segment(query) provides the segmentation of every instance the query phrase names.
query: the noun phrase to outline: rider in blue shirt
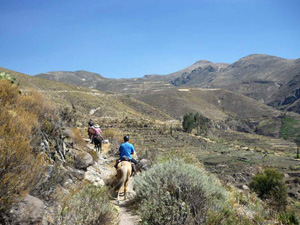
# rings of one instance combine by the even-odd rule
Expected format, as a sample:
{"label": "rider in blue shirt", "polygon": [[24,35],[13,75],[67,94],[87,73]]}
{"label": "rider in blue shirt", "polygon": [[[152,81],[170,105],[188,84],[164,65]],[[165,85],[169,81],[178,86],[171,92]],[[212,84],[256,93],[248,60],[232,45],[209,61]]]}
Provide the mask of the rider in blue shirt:
{"label": "rider in blue shirt", "polygon": [[121,161],[129,161],[133,163],[132,166],[132,168],[135,175],[136,172],[135,164],[137,164],[137,161],[134,159],[133,159],[131,155],[134,154],[135,150],[133,145],[130,143],[129,142],[129,136],[127,135],[125,136],[124,137],[124,142],[119,148],[120,156],[118,161],[117,159],[117,163]]}

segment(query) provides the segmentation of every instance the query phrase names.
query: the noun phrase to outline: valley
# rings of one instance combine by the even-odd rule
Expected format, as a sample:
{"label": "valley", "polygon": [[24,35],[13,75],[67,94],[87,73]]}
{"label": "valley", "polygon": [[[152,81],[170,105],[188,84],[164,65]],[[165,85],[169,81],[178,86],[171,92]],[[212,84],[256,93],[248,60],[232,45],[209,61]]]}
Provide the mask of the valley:
{"label": "valley", "polygon": [[[86,131],[87,121],[92,117],[100,126],[110,143],[106,155],[95,155],[92,150],[77,146],[78,151],[87,151],[95,157],[108,157],[109,165],[113,164],[112,158],[115,157],[124,134],[128,134],[136,149],[138,158],[148,160],[152,166],[167,160],[182,159],[187,162],[196,165],[217,176],[221,181],[222,185],[234,185],[240,193],[249,194],[249,184],[255,174],[269,167],[279,169],[284,175],[284,181],[287,187],[289,207],[300,213],[299,203],[300,197],[299,181],[300,171],[300,160],[296,159],[297,145],[296,141],[299,136],[300,118],[299,114],[278,108],[274,108],[256,100],[249,94],[244,95],[235,90],[223,89],[217,85],[213,87],[205,88],[194,85],[173,85],[168,82],[180,73],[167,75],[162,79],[155,75],[148,76],[132,80],[107,80],[101,76],[84,72],[74,74],[70,72],[65,81],[60,79],[65,73],[58,74],[49,80],[20,73],[6,69],[0,67],[0,72],[6,72],[15,78],[22,93],[26,95],[30,90],[34,90],[53,102],[57,107],[69,113],[72,118],[76,116],[75,128],[80,130],[80,134],[83,138],[87,138]],[[188,113],[200,113],[208,120],[208,133],[199,135],[194,128],[191,133],[183,132],[182,125],[183,116]],[[201,61],[191,68],[180,72],[192,74],[196,67],[206,65],[212,66],[210,62]],[[208,72],[225,70],[229,65],[222,64]],[[72,76],[81,77],[76,84],[72,80]],[[94,87],[87,81],[95,82]],[[89,76],[93,77],[90,81]]]}

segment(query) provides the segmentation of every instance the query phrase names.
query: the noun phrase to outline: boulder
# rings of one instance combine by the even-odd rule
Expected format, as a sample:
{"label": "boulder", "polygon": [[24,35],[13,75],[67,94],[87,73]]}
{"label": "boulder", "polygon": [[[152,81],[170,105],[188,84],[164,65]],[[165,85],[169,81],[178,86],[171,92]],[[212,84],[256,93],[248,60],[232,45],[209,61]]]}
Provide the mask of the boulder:
{"label": "boulder", "polygon": [[88,168],[85,174],[84,178],[90,182],[94,185],[100,187],[104,186],[105,184],[105,183],[101,178],[100,172],[98,170],[95,166],[92,166]]}
{"label": "boulder", "polygon": [[78,169],[84,169],[84,170],[88,167],[92,165],[93,165],[94,161],[93,163],[93,158],[89,153],[85,152],[80,152],[75,155],[75,167]]}
{"label": "boulder", "polygon": [[141,159],[137,165],[136,166],[137,171],[141,171],[145,170],[144,171],[149,169],[150,164],[149,160],[145,159]]}
{"label": "boulder", "polygon": [[25,198],[11,209],[11,213],[13,216],[16,222],[16,224],[24,225],[33,224],[40,224],[43,219],[45,212],[46,205],[39,199],[35,197],[28,194]]}

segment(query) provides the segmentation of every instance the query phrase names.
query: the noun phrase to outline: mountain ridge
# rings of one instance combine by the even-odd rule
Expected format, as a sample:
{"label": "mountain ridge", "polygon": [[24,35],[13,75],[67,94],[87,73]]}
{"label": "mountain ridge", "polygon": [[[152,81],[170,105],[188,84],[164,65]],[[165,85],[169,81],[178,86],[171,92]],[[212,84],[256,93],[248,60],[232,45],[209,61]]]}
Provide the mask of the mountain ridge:
{"label": "mountain ridge", "polygon": [[[93,78],[84,81],[76,77],[71,78],[67,72],[65,75],[61,72],[52,72],[52,74],[38,74],[37,76],[52,80],[79,85],[104,91],[109,92],[131,94],[144,93],[145,90],[153,92],[174,86],[181,87],[198,87],[210,89],[213,88],[220,88],[225,89],[242,94],[266,104],[283,109],[288,109],[300,113],[299,106],[290,107],[300,98],[296,93],[299,86],[300,88],[300,80],[296,78],[300,72],[300,59],[287,59],[275,56],[264,54],[252,54],[242,58],[231,64],[221,63],[214,63],[207,60],[200,60],[181,70],[164,75],[150,74],[139,78],[125,79],[112,79],[101,76],[92,76]],[[292,87],[288,85],[292,82],[296,83]]]}

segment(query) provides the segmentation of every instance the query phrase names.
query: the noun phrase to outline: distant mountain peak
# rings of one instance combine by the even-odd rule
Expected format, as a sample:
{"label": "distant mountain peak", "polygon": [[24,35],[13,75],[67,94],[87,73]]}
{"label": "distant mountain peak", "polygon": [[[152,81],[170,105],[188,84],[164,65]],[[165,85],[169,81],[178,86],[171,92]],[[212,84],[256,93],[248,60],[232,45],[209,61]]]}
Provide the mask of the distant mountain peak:
{"label": "distant mountain peak", "polygon": [[238,61],[242,60],[246,60],[261,59],[276,59],[287,60],[285,59],[280,57],[264,54],[251,54],[249,55],[244,57],[238,60]]}
{"label": "distant mountain peak", "polygon": [[205,64],[203,65],[208,64],[215,64],[213,62],[206,60],[198,60],[200,61],[196,61],[193,65],[198,65],[203,64],[201,65]]}

